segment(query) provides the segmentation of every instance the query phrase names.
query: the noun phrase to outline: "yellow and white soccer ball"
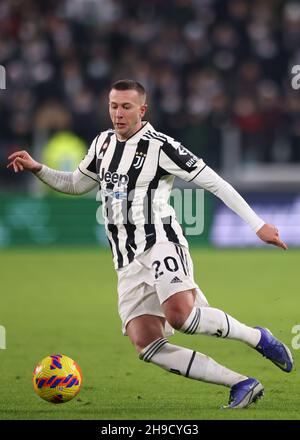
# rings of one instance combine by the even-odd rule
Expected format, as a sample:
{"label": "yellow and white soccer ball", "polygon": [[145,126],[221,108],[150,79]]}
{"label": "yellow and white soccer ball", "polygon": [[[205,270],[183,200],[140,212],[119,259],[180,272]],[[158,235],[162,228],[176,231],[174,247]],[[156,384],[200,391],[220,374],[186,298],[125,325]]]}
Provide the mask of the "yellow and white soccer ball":
{"label": "yellow and white soccer ball", "polygon": [[79,393],[82,383],[82,374],[80,368],[75,361],[67,356],[58,354],[45,357],[39,362],[35,368],[33,374],[33,387],[38,396],[47,401],[54,403],[63,403],[68,401],[75,397]]}

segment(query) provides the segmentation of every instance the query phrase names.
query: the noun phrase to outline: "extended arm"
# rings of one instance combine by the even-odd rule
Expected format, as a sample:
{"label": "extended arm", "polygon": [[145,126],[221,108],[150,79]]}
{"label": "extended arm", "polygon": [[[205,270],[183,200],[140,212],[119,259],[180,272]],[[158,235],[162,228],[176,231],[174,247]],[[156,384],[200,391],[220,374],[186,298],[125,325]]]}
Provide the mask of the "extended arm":
{"label": "extended arm", "polygon": [[25,151],[19,151],[12,154],[8,159],[12,162],[8,163],[8,167],[13,167],[15,172],[28,170],[34,173],[38,178],[56,191],[72,195],[80,195],[88,192],[97,186],[98,182],[89,176],[85,175],[78,169],[73,172],[66,172],[54,170],[37,162]]}
{"label": "extended arm", "polygon": [[86,193],[90,191],[97,186],[97,182],[93,180],[89,177],[85,175],[78,169],[73,172],[65,172],[54,170],[43,165],[41,170],[35,173],[38,178],[56,191],[72,195],[81,195]]}
{"label": "extended arm", "polygon": [[248,223],[250,227],[254,230],[260,239],[265,242],[282,248],[287,250],[287,245],[282,241],[280,240],[278,230],[274,225],[266,224],[253,210],[242,197],[233,187],[210,168],[206,165],[203,169],[192,181],[198,185],[211,192],[221,199],[224,203],[244,220]]}
{"label": "extended arm", "polygon": [[265,242],[282,248],[287,250],[287,245],[280,240],[278,230],[274,225],[266,224],[250,207],[242,197],[233,187],[210,168],[200,159],[184,147],[179,143],[169,138],[161,147],[159,163],[161,167],[169,173],[189,182],[193,182],[213,193],[223,201],[226,205],[247,222],[261,240]]}

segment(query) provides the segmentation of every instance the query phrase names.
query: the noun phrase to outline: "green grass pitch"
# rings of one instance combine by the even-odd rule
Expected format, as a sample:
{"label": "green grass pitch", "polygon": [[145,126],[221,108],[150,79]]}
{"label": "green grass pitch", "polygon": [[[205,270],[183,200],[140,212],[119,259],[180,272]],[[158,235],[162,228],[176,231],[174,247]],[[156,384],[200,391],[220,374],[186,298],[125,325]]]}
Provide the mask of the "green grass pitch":
{"label": "green grass pitch", "polygon": [[[228,388],[195,381],[170,374],[156,366],[139,360],[128,338],[122,335],[117,309],[116,275],[113,268],[110,253],[94,249],[8,250],[0,253],[1,291],[0,324],[5,326],[7,334],[7,350],[0,350],[1,395],[0,404],[0,419],[138,419],[142,420],[161,419],[300,419],[300,387],[297,368],[300,359],[299,351],[293,350],[296,367],[291,374],[284,373],[249,347],[239,342],[196,335],[190,336],[177,333],[171,338],[172,342],[207,354],[228,367],[261,380],[265,387],[265,397],[247,410],[223,411],[218,408],[228,402]],[[219,308],[251,326],[264,325],[291,347],[292,327],[300,323],[300,303],[298,279],[300,251],[292,250],[286,252],[276,249],[230,251],[209,249],[191,249],[196,279],[212,306]],[[78,362],[83,372],[83,388],[75,399],[62,405],[54,405],[44,401],[35,395],[31,382],[32,372],[36,363],[45,356],[58,353],[66,354]]]}

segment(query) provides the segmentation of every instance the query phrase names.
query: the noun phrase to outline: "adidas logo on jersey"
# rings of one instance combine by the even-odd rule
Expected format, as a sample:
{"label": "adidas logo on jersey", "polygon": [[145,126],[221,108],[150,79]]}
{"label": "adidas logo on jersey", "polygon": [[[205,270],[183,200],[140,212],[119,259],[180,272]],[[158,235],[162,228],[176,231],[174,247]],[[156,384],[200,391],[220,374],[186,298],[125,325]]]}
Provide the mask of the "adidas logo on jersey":
{"label": "adidas logo on jersey", "polygon": [[181,280],[176,276],[172,279],[171,283],[180,283],[183,281]]}

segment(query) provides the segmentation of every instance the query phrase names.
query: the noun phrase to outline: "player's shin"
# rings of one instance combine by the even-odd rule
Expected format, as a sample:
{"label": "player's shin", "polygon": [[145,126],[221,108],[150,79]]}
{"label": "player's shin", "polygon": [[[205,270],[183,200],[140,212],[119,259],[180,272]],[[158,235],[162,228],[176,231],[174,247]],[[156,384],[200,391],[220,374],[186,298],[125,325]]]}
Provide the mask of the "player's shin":
{"label": "player's shin", "polygon": [[248,326],[238,321],[233,317],[218,309],[210,307],[194,307],[186,321],[180,329],[181,332],[188,334],[204,334],[219,337],[239,340],[244,342],[255,348],[260,340],[260,332],[256,329]]}
{"label": "player's shin", "polygon": [[209,357],[198,352],[186,348],[171,344],[164,338],[160,338],[153,342],[143,349],[139,356],[140,359],[146,362],[150,362],[155,364],[170,372],[193,379],[222,385],[230,387],[239,382],[247,378],[247,377],[230,370],[219,364]]}

